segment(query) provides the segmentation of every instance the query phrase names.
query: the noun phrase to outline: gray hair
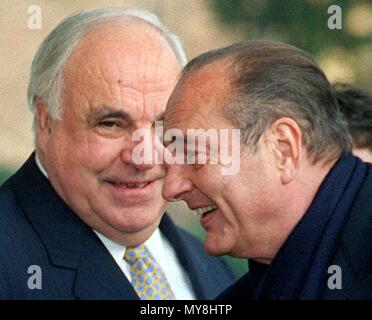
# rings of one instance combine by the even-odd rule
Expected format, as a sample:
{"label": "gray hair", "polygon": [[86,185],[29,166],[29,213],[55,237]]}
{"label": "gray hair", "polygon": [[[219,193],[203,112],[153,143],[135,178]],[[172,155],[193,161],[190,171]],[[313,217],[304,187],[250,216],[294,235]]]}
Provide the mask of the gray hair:
{"label": "gray hair", "polygon": [[109,20],[122,20],[126,21],[134,19],[138,19],[152,26],[159,31],[162,36],[166,39],[176,56],[182,68],[187,62],[186,54],[178,37],[167,30],[158,17],[153,14],[143,10],[131,8],[105,7],[100,7],[82,11],[68,17],[58,24],[44,40],[40,46],[33,60],[29,80],[27,95],[28,106],[34,114],[34,121],[33,130],[37,133],[37,119],[35,107],[37,99],[41,98],[48,104],[48,113],[52,119],[60,119],[60,92],[63,81],[62,77],[64,65],[70,56],[74,48],[77,44],[87,32],[91,28],[101,22]]}
{"label": "gray hair", "polygon": [[182,72],[181,81],[185,80],[191,73],[217,60],[224,59],[226,71],[226,81],[231,84],[231,95],[227,99],[222,109],[223,116],[237,126],[241,131],[243,142],[255,151],[257,147],[257,143],[266,128],[276,120],[282,117],[289,117],[296,121],[301,129],[303,143],[307,151],[308,156],[314,163],[322,159],[333,159],[351,150],[351,143],[347,130],[347,125],[343,117],[329,82],[323,72],[309,55],[301,50],[286,44],[267,41],[249,41],[208,52],[190,61]]}

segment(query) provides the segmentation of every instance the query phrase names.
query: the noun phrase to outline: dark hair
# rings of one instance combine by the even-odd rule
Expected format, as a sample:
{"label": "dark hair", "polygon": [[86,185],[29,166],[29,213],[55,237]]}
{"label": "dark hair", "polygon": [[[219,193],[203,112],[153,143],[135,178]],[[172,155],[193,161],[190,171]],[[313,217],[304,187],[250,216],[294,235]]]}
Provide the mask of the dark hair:
{"label": "dark hair", "polygon": [[348,124],[349,132],[352,137],[353,143],[357,148],[367,148],[372,150],[372,96],[366,91],[344,84],[338,83],[333,86],[335,96]]}
{"label": "dark hair", "polygon": [[273,122],[282,117],[289,117],[296,121],[302,130],[303,142],[309,157],[315,162],[325,158],[329,159],[338,157],[343,153],[350,152],[351,144],[347,129],[347,125],[340,111],[329,82],[324,74],[311,57],[303,51],[294,47],[285,44],[268,41],[249,41],[208,52],[190,61],[183,71],[182,78],[208,64],[226,57],[226,65],[229,72],[232,91],[227,104],[222,108],[224,117],[242,130],[244,144],[255,147],[264,130]]}

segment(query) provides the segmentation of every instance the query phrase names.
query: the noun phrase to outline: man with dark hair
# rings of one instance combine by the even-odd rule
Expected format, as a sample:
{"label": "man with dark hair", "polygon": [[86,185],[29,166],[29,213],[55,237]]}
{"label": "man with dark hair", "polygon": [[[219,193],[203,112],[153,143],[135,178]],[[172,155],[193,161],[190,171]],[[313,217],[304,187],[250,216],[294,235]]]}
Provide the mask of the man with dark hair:
{"label": "man with dark hair", "polygon": [[[226,145],[230,146],[228,151],[232,153],[234,140],[220,141],[217,147],[209,143],[203,156],[210,157],[204,163],[182,164],[167,165],[168,171],[162,194],[168,201],[185,200],[189,207],[201,215],[201,224],[206,231],[205,248],[212,255],[229,255],[249,259],[249,273],[221,295],[221,299],[338,299],[372,298],[372,199],[372,166],[366,164],[350,154],[351,146],[346,124],[340,112],[327,78],[310,56],[302,51],[289,45],[266,41],[251,41],[206,53],[192,60],[185,68],[168,102],[165,117],[165,130],[174,128],[187,135],[187,128],[224,130],[232,134],[234,130],[240,130],[240,171],[235,175],[222,174],[228,163],[221,161],[212,163],[212,155],[217,149],[220,154]],[[197,144],[185,138],[186,150],[192,149]]]}
{"label": "man with dark hair", "polygon": [[372,163],[372,96],[366,91],[344,84],[339,83],[333,86],[336,98],[347,121],[350,135],[351,135],[353,147],[353,153],[364,161]]}

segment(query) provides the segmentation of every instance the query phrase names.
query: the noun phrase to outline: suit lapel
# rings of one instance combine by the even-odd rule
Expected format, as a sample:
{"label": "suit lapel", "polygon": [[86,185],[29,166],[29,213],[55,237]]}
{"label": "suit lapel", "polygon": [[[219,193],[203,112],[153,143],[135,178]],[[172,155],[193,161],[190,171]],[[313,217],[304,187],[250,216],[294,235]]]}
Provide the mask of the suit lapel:
{"label": "suit lapel", "polygon": [[135,300],[139,300],[131,285],[104,246],[94,233],[93,233],[84,239],[85,244],[81,253],[81,258],[77,270],[77,274],[75,282],[74,291],[77,297],[81,299],[112,299]]}
{"label": "suit lapel", "polygon": [[33,153],[26,163],[12,179],[13,189],[26,214],[45,246],[53,266],[57,268],[65,268],[77,271],[72,288],[77,298],[84,299],[138,299],[130,284],[105,247],[91,229],[80,220],[62,200],[36,166],[34,159]]}

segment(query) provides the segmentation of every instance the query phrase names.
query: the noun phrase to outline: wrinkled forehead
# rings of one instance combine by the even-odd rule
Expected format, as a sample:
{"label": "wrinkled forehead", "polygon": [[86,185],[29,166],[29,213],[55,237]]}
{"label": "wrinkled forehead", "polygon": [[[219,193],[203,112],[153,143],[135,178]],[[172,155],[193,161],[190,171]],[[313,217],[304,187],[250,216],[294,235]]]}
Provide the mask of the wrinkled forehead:
{"label": "wrinkled forehead", "polygon": [[162,86],[176,81],[180,68],[179,63],[173,51],[165,38],[153,27],[141,21],[132,20],[130,21],[117,21],[103,22],[92,28],[78,43],[75,47],[65,66],[63,74],[67,87],[70,82],[78,83],[82,86],[87,85],[94,85],[97,81],[114,82],[119,81],[121,85],[130,86],[142,86],[145,88],[135,88],[141,90],[145,90],[147,86]]}
{"label": "wrinkled forehead", "polygon": [[225,62],[222,60],[209,64],[191,72],[181,78],[169,99],[166,110],[164,120],[165,127],[174,127],[183,128],[186,126],[198,125],[203,126],[205,122],[215,119],[222,118],[222,109],[230,98],[232,92],[231,75],[230,69]]}

